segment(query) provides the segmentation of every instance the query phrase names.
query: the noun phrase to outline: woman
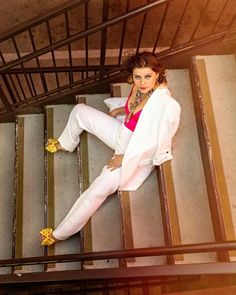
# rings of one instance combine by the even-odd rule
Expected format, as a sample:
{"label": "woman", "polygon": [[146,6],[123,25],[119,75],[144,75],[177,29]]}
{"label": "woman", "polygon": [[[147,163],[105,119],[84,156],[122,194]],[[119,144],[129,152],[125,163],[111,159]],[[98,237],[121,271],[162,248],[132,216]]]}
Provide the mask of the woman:
{"label": "woman", "polygon": [[[55,230],[48,228],[40,230],[41,244],[48,246],[60,240],[65,240],[83,228],[87,221],[105,200],[106,198],[117,190],[135,190],[139,188],[152,171],[155,165],[159,165],[168,160],[172,159],[171,148],[172,137],[176,132],[179,124],[180,112],[181,112],[179,104],[172,98],[168,89],[164,69],[157,59],[155,54],[148,52],[143,52],[130,57],[127,61],[125,65],[133,84],[131,92],[126,102],[125,106],[115,109],[108,115],[103,113],[84,104],[79,104],[74,107],[64,130],[58,139],[49,139],[46,146],[47,151],[52,152],[56,152],[61,150],[72,152],[79,145],[81,131],[85,130],[95,135],[114,150],[114,154],[100,174],[91,185],[78,199],[63,221],[59,225]],[[122,123],[115,118],[116,115],[126,114],[125,121]]]}

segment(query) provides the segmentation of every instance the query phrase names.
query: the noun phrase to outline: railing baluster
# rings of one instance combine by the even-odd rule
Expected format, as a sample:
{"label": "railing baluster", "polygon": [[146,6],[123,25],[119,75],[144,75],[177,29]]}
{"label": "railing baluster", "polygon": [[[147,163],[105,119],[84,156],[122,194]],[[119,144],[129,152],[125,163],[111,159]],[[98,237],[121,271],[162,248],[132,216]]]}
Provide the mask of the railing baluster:
{"label": "railing baluster", "polygon": [[[33,96],[32,90],[30,86],[30,84],[28,80],[28,78],[25,72],[23,72],[23,74],[25,78],[26,83],[30,92],[30,95]],[[22,57],[20,55],[20,53],[15,39],[13,36],[12,40],[13,40],[14,47],[16,51],[18,58]],[[21,90],[25,99],[26,99],[26,96],[25,91],[24,91],[22,86],[21,85],[21,81],[20,83],[19,78],[17,75],[17,79],[20,85]],[[24,69],[24,65],[21,63],[20,65],[22,69]]]}
{"label": "railing baluster", "polygon": [[15,74],[16,79],[18,83],[18,85],[20,88],[22,94],[24,98],[25,101],[26,97],[23,87],[22,87],[20,79],[18,74]]}
{"label": "railing baluster", "polygon": [[[70,35],[70,33],[69,22],[68,11],[65,12],[66,27],[67,37],[71,36]],[[72,61],[72,54],[71,49],[71,45],[69,42],[68,46],[69,60],[70,69],[73,66]],[[70,84],[73,83],[73,71],[69,71],[69,80]]]}
{"label": "railing baluster", "polygon": [[[101,66],[100,74],[102,75],[104,73],[105,57],[106,52],[107,38],[107,28],[106,28],[102,30],[101,35],[101,44],[100,61],[100,68]],[[109,16],[109,0],[103,0],[103,11],[102,22],[104,22],[108,20]]]}
{"label": "railing baluster", "polygon": [[210,0],[207,0],[205,3],[200,16],[198,20],[196,25],[195,26],[194,30],[188,42],[189,42],[191,43],[194,38],[195,35],[201,21],[205,11],[206,11],[207,7],[209,4]]}
{"label": "railing baluster", "polygon": [[1,49],[0,52],[0,56],[2,60],[2,63],[5,64],[6,64],[6,62],[3,55]]}
{"label": "railing baluster", "polygon": [[183,10],[182,14],[180,18],[180,20],[175,32],[174,36],[170,45],[170,49],[172,49],[178,33],[179,31],[179,27],[181,24],[187,9],[190,2],[190,0],[186,0],[184,9]]}
{"label": "railing baluster", "polygon": [[7,111],[11,111],[12,110],[6,95],[4,92],[2,87],[0,83],[0,96],[1,100],[3,103]]}
{"label": "railing baluster", "polygon": [[[44,91],[45,92],[47,92],[48,91],[46,82],[45,78],[44,73],[41,73],[40,71],[40,76]],[[29,33],[32,46],[34,52],[36,51],[35,42],[34,44],[33,35],[31,29],[29,29]],[[38,57],[35,57],[38,69],[39,68],[41,68],[40,63]]]}
{"label": "railing baluster", "polygon": [[[136,49],[136,53],[140,52],[139,51],[140,46],[143,34],[145,24],[148,12],[149,11],[146,11],[143,16],[143,19],[140,32],[138,40],[138,43]],[[150,0],[147,0],[147,4],[148,4]]]}
{"label": "railing baluster", "polygon": [[[17,53],[17,57],[19,58],[21,57],[16,41],[14,36],[12,39],[16,53]],[[24,98],[25,99],[26,99],[26,95],[24,90],[21,84],[21,82],[18,75],[16,74],[17,81],[19,85]],[[24,73],[23,73],[27,84],[31,92],[31,90],[29,86],[28,82],[26,78],[26,74]],[[21,62],[20,66],[23,68],[24,68],[23,64]]]}
{"label": "railing baluster", "polygon": [[[124,42],[126,29],[127,21],[128,20],[124,20],[123,25],[122,34],[120,48],[119,52],[118,65],[120,65],[121,64],[122,54]],[[126,8],[125,12],[126,14],[129,10],[130,6],[130,0],[127,0],[126,4]]]}
{"label": "railing baluster", "polygon": [[33,96],[37,96],[37,94],[34,84],[31,73],[29,73],[29,75],[32,87],[34,94]]}
{"label": "railing baluster", "polygon": [[2,78],[6,88],[7,88],[7,90],[11,98],[13,103],[16,103],[17,101],[14,94],[12,90],[12,87],[10,85],[6,74],[1,74]]}
{"label": "railing baluster", "polygon": [[35,96],[33,94],[33,93],[30,82],[29,81],[28,75],[24,73],[24,74],[26,81],[27,84],[30,92],[31,97]]}
{"label": "railing baluster", "polygon": [[[47,25],[47,29],[50,45],[52,45],[53,44],[52,39],[52,37],[50,27],[49,21],[47,19],[46,23]],[[54,68],[56,68],[56,63],[54,50],[51,51],[53,63]],[[57,87],[58,88],[60,88],[60,86],[58,74],[59,73],[55,72]]]}
{"label": "railing baluster", "polygon": [[15,93],[16,93],[18,102],[21,101],[21,100],[18,90],[12,77],[12,74],[9,74],[8,76],[14,89]]}
{"label": "railing baluster", "polygon": [[155,53],[157,45],[159,41],[160,36],[163,28],[164,24],[168,9],[169,5],[169,1],[165,6],[165,9],[163,15],[162,14],[161,24],[158,31],[154,46],[153,47],[153,53]]}
{"label": "railing baluster", "polygon": [[[88,1],[85,0],[85,8],[84,6],[85,10],[85,30],[88,30],[88,26],[89,28],[88,23]],[[88,61],[88,36],[86,36],[85,39],[85,59],[86,61],[85,62],[87,68],[89,64]],[[88,71],[86,71],[86,78],[88,78]],[[84,78],[84,74],[83,76],[84,73],[82,73],[82,77]]]}
{"label": "railing baluster", "polygon": [[19,50],[17,46],[17,44],[14,36],[12,39],[15,50],[16,50],[17,56],[19,59],[21,57],[20,54]]}
{"label": "railing baluster", "polygon": [[[226,29],[226,33],[223,39],[224,42],[226,36],[228,35],[232,28],[234,24],[236,19],[236,15],[234,15],[234,16],[229,24]],[[235,31],[234,32],[235,34]]]}
{"label": "railing baluster", "polygon": [[216,20],[214,25],[209,35],[209,36],[213,34],[219,21],[222,16],[222,15],[228,4],[230,0],[226,0],[226,1],[223,6],[223,7],[218,16],[217,20]]}

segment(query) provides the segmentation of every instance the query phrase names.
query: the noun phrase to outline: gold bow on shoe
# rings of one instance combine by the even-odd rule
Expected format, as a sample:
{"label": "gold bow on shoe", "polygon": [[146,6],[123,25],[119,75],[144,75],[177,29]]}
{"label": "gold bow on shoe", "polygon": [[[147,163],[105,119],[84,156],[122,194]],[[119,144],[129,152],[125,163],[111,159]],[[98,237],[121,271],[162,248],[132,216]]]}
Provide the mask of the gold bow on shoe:
{"label": "gold bow on shoe", "polygon": [[53,230],[52,228],[45,228],[43,229],[39,232],[42,238],[43,237],[44,237],[41,242],[41,245],[44,246],[50,246],[55,243],[56,240],[50,236],[52,234]]}
{"label": "gold bow on shoe", "polygon": [[45,148],[48,152],[53,153],[57,152],[58,150],[56,146],[56,144],[60,143],[59,142],[58,139],[54,138],[49,138],[46,144]]}

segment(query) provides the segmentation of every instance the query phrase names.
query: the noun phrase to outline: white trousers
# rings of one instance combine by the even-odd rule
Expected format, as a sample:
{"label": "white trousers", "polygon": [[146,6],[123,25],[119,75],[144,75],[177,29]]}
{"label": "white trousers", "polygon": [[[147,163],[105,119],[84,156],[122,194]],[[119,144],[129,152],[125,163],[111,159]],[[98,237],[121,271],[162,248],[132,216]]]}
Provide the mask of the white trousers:
{"label": "white trousers", "polygon": [[[62,147],[66,150],[71,152],[76,148],[80,141],[80,135],[84,129],[85,130],[95,135],[118,154],[123,154],[132,135],[132,131],[128,129],[118,120],[106,114],[84,104],[77,104],[72,110],[66,126],[62,133],[58,139]],[[54,237],[59,240],[64,240],[71,236],[82,229],[94,212],[98,209],[108,196],[115,192],[118,188],[120,183],[120,178],[121,168],[118,168],[112,171],[105,166],[100,174],[89,187],[77,200],[65,218],[57,227],[53,232]]]}

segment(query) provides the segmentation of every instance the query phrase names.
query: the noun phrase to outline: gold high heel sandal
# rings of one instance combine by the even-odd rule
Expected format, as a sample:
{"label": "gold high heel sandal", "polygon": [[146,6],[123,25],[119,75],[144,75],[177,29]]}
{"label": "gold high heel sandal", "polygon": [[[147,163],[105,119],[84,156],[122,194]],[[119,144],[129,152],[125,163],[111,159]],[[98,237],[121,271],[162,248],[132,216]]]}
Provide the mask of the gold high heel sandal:
{"label": "gold high heel sandal", "polygon": [[54,238],[50,237],[50,234],[52,234],[53,230],[52,228],[45,228],[43,229],[39,232],[41,236],[45,237],[44,238],[41,242],[41,245],[44,246],[50,246],[56,242],[56,240]]}
{"label": "gold high heel sandal", "polygon": [[45,148],[48,152],[53,153],[57,152],[58,150],[56,146],[59,142],[57,138],[49,138],[46,144]]}

